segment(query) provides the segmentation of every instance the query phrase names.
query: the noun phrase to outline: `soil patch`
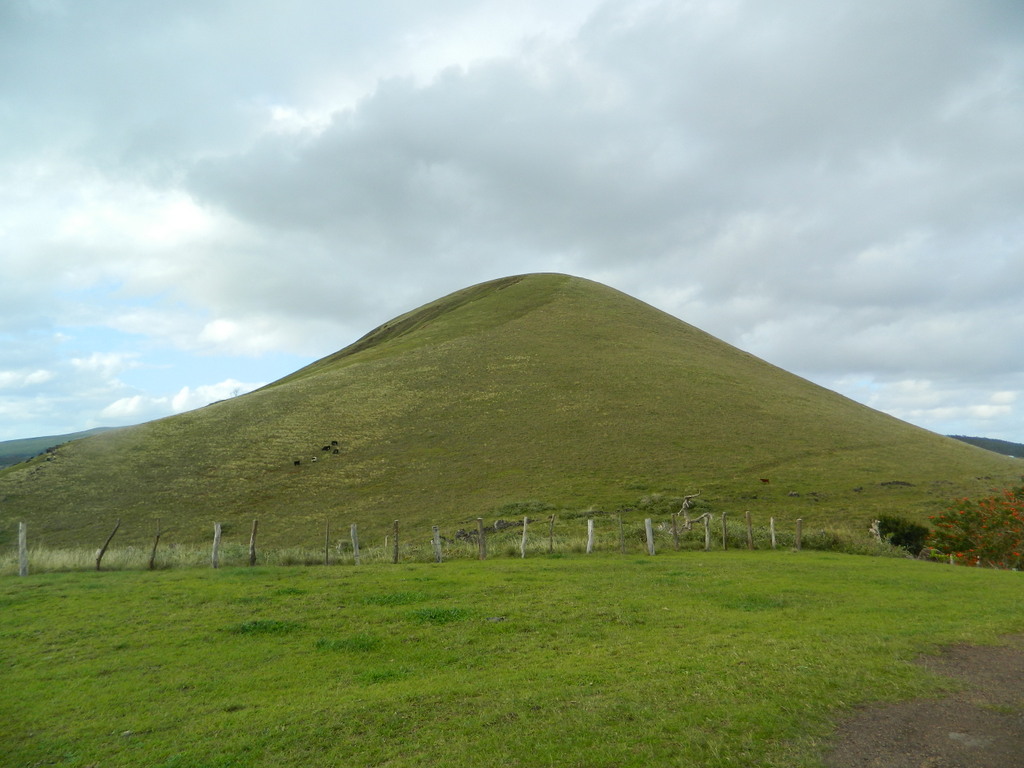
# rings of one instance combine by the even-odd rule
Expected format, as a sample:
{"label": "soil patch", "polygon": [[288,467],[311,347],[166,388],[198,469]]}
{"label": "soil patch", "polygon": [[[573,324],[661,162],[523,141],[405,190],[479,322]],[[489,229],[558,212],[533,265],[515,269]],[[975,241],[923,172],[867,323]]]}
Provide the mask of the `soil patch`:
{"label": "soil patch", "polygon": [[839,726],[832,749],[824,760],[829,768],[1024,768],[1024,635],[1007,638],[1002,646],[952,646],[938,656],[922,658],[919,663],[934,673],[951,678],[963,686],[960,690],[940,699],[927,699],[865,707]]}

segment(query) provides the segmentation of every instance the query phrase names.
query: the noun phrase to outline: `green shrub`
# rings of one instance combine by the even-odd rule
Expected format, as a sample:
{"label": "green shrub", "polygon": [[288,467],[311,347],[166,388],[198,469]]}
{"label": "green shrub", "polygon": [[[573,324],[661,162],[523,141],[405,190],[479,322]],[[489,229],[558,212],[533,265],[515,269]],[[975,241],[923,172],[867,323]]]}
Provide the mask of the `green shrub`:
{"label": "green shrub", "polygon": [[918,556],[925,545],[930,531],[928,527],[895,515],[884,515],[879,518],[879,532],[883,540],[886,540],[895,546],[902,547],[915,556]]}

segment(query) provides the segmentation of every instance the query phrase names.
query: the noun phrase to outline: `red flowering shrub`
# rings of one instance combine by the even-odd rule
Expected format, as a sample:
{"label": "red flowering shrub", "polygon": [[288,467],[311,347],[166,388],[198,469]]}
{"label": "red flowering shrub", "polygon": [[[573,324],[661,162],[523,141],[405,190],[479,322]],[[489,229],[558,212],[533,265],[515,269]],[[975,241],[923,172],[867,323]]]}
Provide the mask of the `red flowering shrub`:
{"label": "red flowering shrub", "polygon": [[931,517],[933,528],[927,544],[945,555],[950,555],[960,564],[1017,569],[1024,569],[1024,487],[1005,490],[1003,494],[974,501],[962,499],[944,513]]}

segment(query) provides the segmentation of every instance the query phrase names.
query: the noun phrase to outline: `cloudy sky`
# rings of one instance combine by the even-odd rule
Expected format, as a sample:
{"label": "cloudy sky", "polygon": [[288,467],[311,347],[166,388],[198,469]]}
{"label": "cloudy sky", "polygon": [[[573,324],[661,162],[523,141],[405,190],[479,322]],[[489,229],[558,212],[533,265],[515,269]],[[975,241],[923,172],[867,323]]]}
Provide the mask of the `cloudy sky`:
{"label": "cloudy sky", "polygon": [[933,431],[1024,440],[1024,4],[1017,0],[558,0],[378,0],[372,3],[343,0],[4,0],[0,5],[0,440],[140,422],[248,391],[334,351],[401,312],[478,281],[524,272],[565,271],[612,285],[794,373]]}

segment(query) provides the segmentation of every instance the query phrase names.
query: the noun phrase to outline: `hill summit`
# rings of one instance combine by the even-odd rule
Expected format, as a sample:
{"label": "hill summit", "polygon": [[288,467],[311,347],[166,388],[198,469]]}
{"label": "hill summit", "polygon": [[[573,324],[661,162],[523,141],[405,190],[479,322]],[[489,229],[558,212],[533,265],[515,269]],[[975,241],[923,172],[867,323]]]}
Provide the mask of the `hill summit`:
{"label": "hill summit", "polygon": [[11,540],[19,520],[28,520],[36,536],[51,544],[91,544],[119,517],[123,536],[145,540],[160,521],[182,540],[204,540],[214,519],[243,527],[256,517],[270,541],[308,540],[327,518],[381,532],[394,519],[453,527],[528,506],[570,510],[599,510],[640,517],[650,499],[696,492],[717,511],[753,511],[858,525],[879,510],[921,517],[955,495],[978,492],[1020,476],[1020,462],[903,423],[768,364],[636,299],[589,280],[558,274],[535,274],[504,278],[467,288],[393,319],[351,345],[259,390],[187,413],[69,443],[51,454],[0,472],[0,521],[4,538]]}

